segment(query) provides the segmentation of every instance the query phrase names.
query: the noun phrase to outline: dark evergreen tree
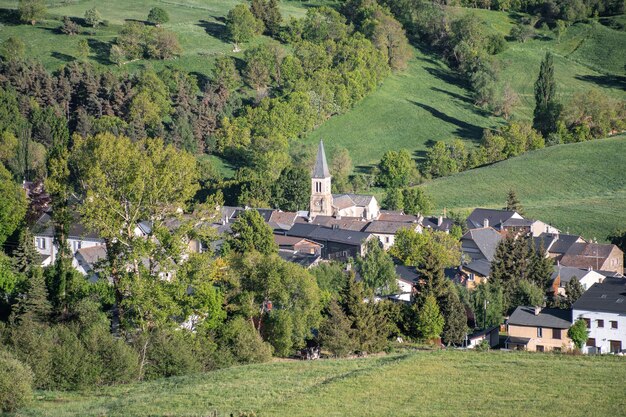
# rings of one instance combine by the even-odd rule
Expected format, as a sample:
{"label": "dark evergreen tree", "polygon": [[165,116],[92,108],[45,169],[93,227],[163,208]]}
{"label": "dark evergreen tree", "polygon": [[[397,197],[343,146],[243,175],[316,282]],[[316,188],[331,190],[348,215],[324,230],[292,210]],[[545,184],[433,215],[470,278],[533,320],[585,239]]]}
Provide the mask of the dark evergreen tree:
{"label": "dark evergreen tree", "polygon": [[504,313],[509,307],[510,297],[514,289],[515,283],[521,276],[516,260],[516,248],[515,239],[511,236],[506,236],[498,245],[491,265],[490,282],[494,285],[502,289],[503,295]]}
{"label": "dark evergreen tree", "polygon": [[567,297],[566,301],[569,309],[584,293],[584,289],[580,283],[577,277],[574,276],[565,286],[565,292]]}
{"label": "dark evergreen tree", "polygon": [[38,261],[39,255],[34,245],[34,237],[29,228],[24,227],[20,233],[19,238],[18,245],[12,255],[17,271],[24,274],[29,275],[33,269],[38,268]]}
{"label": "dark evergreen tree", "polygon": [[448,291],[441,301],[439,301],[440,309],[445,321],[442,336],[444,343],[448,343],[458,345],[464,340],[468,330],[466,309],[464,305],[461,301],[455,289],[452,285],[449,285]]}
{"label": "dark evergreen tree", "polygon": [[556,126],[562,110],[562,106],[559,102],[556,96],[556,83],[554,75],[554,66],[552,53],[548,52],[541,63],[539,75],[535,83],[535,105],[533,121],[533,127],[540,132],[545,137],[556,130]]}
{"label": "dark evergreen tree", "polygon": [[510,211],[514,211],[520,214],[520,215],[524,215],[524,212],[521,204],[518,198],[514,189],[510,189],[507,195],[507,200],[506,207],[503,209]]}
{"label": "dark evergreen tree", "polygon": [[527,275],[527,279],[545,291],[549,291],[551,283],[551,277],[554,270],[553,262],[551,258],[545,256],[545,249],[542,241],[538,250],[533,246],[531,249],[531,258],[529,264],[529,269]]}
{"label": "dark evergreen tree", "polygon": [[48,293],[42,270],[41,268],[33,268],[30,272],[26,292],[19,300],[12,313],[11,320],[14,324],[25,320],[42,323],[47,323],[52,309],[48,297]]}
{"label": "dark evergreen tree", "polygon": [[278,5],[278,0],[268,0],[266,7],[264,22],[267,30],[268,34],[274,37],[279,34],[282,17]]}
{"label": "dark evergreen tree", "polygon": [[270,204],[274,207],[286,211],[292,211],[303,210],[309,207],[310,191],[310,176],[304,168],[300,167],[290,167],[283,169],[279,177],[272,188],[272,198]]}
{"label": "dark evergreen tree", "polygon": [[354,331],[352,329],[352,322],[346,315],[337,301],[332,300],[327,309],[327,317],[322,323],[319,330],[319,336],[320,342],[323,348],[329,351],[334,355],[340,357],[348,355],[354,351],[355,345]]}

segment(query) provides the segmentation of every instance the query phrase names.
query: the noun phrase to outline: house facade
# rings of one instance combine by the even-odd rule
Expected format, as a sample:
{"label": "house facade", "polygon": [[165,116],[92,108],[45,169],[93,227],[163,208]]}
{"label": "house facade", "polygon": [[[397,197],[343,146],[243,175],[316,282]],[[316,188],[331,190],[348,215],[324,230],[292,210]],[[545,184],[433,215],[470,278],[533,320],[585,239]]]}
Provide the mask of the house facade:
{"label": "house facade", "polygon": [[595,284],[580,297],[572,306],[574,320],[583,319],[587,324],[589,335],[584,349],[584,353],[618,353],[626,351],[626,278],[607,278],[601,283]]}
{"label": "house facade", "polygon": [[567,335],[567,332],[572,323],[570,310],[566,310],[526,306],[518,306],[507,322],[507,330],[508,336],[504,346],[508,349],[517,350],[526,350],[535,352],[566,351],[572,349],[572,342]]}

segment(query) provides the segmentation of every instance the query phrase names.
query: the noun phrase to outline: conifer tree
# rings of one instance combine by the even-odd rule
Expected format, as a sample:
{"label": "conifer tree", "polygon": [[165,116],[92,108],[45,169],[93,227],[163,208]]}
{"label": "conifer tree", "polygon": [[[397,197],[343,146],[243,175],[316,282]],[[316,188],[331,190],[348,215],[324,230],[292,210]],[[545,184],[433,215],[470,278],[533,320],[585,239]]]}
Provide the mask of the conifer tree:
{"label": "conifer tree", "polygon": [[567,298],[567,303],[569,308],[581,297],[584,292],[584,289],[580,283],[577,277],[573,276],[570,280],[565,287],[565,291]]}
{"label": "conifer tree", "polygon": [[544,291],[548,291],[550,287],[552,274],[554,270],[552,259],[545,256],[545,249],[542,240],[539,249],[532,248],[531,253],[531,257],[529,265],[529,270],[527,274],[527,279],[544,290]]}
{"label": "conifer tree", "polygon": [[19,273],[29,274],[33,268],[38,267],[38,253],[34,245],[34,238],[32,232],[26,227],[20,232],[18,245],[16,249],[13,253],[13,257],[15,265]]}
{"label": "conifer tree", "polygon": [[514,189],[510,189],[507,196],[507,201],[506,205],[505,210],[510,211],[514,211],[520,214],[520,215],[524,215],[524,212],[521,204],[518,198]]}
{"label": "conifer tree", "polygon": [[533,127],[537,130],[541,132],[544,137],[556,130],[556,125],[562,110],[562,106],[558,101],[556,95],[556,84],[554,74],[554,66],[552,53],[548,52],[541,63],[539,75],[535,83],[535,105],[533,121]]}
{"label": "conifer tree", "polygon": [[440,309],[445,322],[443,329],[442,337],[445,343],[460,344],[464,339],[467,333],[467,316],[464,304],[461,302],[455,288],[450,284],[448,290],[444,298],[440,302]]}
{"label": "conifer tree", "polygon": [[11,322],[19,322],[26,320],[43,323],[46,323],[51,313],[51,306],[48,297],[48,292],[41,268],[34,268],[31,272],[26,293],[23,296],[18,302],[11,317]]}
{"label": "conifer tree", "polygon": [[328,316],[321,325],[319,331],[319,336],[321,344],[324,348],[330,351],[333,355],[341,357],[349,354],[353,352],[355,347],[351,320],[346,315],[337,301],[332,300],[328,307]]}
{"label": "conifer tree", "polygon": [[444,327],[444,319],[440,312],[440,309],[434,296],[428,295],[425,299],[424,303],[418,313],[418,329],[421,335],[424,340],[431,341],[440,337]]}

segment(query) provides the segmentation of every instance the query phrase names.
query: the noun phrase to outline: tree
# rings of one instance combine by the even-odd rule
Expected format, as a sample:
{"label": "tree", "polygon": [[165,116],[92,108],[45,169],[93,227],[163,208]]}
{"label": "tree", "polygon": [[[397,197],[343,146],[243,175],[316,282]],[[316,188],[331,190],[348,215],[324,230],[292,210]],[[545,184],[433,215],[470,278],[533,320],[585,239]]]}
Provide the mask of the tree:
{"label": "tree", "polygon": [[388,188],[401,188],[410,184],[415,175],[415,165],[408,150],[404,149],[398,151],[387,151],[383,156],[379,164],[379,173],[377,177],[377,182],[382,186]]}
{"label": "tree", "polygon": [[511,37],[519,42],[524,43],[528,40],[533,38],[535,34],[535,31],[533,27],[527,24],[519,23],[511,28],[510,35]]}
{"label": "tree", "polygon": [[505,207],[504,210],[510,211],[514,211],[523,216],[524,212],[521,204],[518,198],[514,189],[510,189],[508,192],[507,197],[507,202]]}
{"label": "tree", "polygon": [[232,226],[232,236],[229,240],[230,245],[233,250],[242,254],[253,250],[261,253],[267,255],[277,252],[277,246],[274,241],[273,232],[270,226],[264,220],[257,210],[251,209],[243,212]]}
{"label": "tree", "polygon": [[444,342],[457,345],[463,342],[467,333],[467,316],[465,306],[460,299],[455,288],[451,284],[449,287],[444,297],[439,303],[441,311],[445,324],[444,324],[442,337]]}
{"label": "tree", "polygon": [[235,50],[238,51],[240,43],[247,42],[262,31],[262,22],[255,18],[247,6],[243,4],[239,4],[229,11],[226,20],[226,27],[230,37],[235,45]]}
{"label": "tree", "polygon": [[363,31],[377,48],[384,54],[390,67],[394,70],[401,70],[406,68],[408,60],[412,57],[411,49],[403,27],[389,12],[380,7],[376,7],[370,17],[362,25]]}
{"label": "tree", "polygon": [[429,214],[433,208],[433,204],[431,200],[422,188],[405,188],[402,192],[402,206],[405,213],[416,215],[420,214],[425,215]]}
{"label": "tree", "polygon": [[6,240],[16,229],[26,214],[27,204],[25,192],[21,187],[14,183],[12,176],[4,166],[0,163],[0,245],[4,244]]}
{"label": "tree", "polygon": [[551,283],[551,277],[554,270],[553,261],[551,258],[545,256],[545,249],[542,241],[538,249],[533,246],[531,249],[530,260],[528,268],[527,279],[545,291],[549,291]]}
{"label": "tree", "polygon": [[511,304],[515,306],[542,306],[544,303],[544,290],[533,283],[525,279],[519,281],[516,287]]}
{"label": "tree", "polygon": [[371,302],[373,294],[365,290],[362,282],[356,282],[353,273],[347,276],[344,289],[341,294],[341,304],[344,311],[347,316],[352,322],[353,336],[355,344],[355,350],[362,353],[372,353],[379,352],[385,347],[389,333],[389,324],[385,312],[378,307],[377,303]]}
{"label": "tree", "polygon": [[86,11],[84,16],[85,22],[95,28],[101,21],[102,17],[100,13],[96,8],[95,6]]}
{"label": "tree", "polygon": [[63,19],[63,23],[60,29],[63,34],[70,35],[70,36],[78,34],[80,32],[80,28],[78,24],[68,16],[64,16]]}
{"label": "tree", "polygon": [[24,43],[19,37],[12,37],[7,38],[3,43],[2,41],[1,50],[2,56],[8,61],[18,61],[24,57],[26,48]]}
{"label": "tree", "polygon": [[410,266],[414,266],[419,269],[432,268],[433,271],[453,266],[457,266],[460,262],[461,253],[459,241],[448,234],[443,232],[426,230],[422,233],[409,228],[398,230],[395,241],[389,252],[393,256],[397,258],[406,265]]}
{"label": "tree", "polygon": [[158,27],[163,24],[167,23],[169,20],[169,15],[165,9],[158,7],[153,7],[149,12],[147,19],[147,21],[157,26]]}
{"label": "tree", "polygon": [[499,113],[505,120],[509,120],[514,107],[519,103],[519,97],[518,95],[508,82],[504,86],[500,100],[497,104],[496,110],[498,115]]}
{"label": "tree", "polygon": [[278,35],[280,30],[280,26],[282,21],[282,16],[279,9],[278,4],[278,0],[269,0],[266,7],[265,16],[263,21],[269,35],[274,36]]}
{"label": "tree", "polygon": [[33,25],[39,20],[45,16],[46,12],[46,5],[44,0],[19,0],[18,7],[20,18],[23,22],[29,22]]}
{"label": "tree", "polygon": [[346,315],[336,300],[331,300],[327,310],[327,316],[323,321],[319,330],[319,335],[321,346],[329,351],[335,356],[341,357],[346,356],[353,352],[355,348],[354,343],[354,333],[351,327],[352,321]]}
{"label": "tree", "polygon": [[425,167],[425,175],[429,174],[433,178],[451,175],[459,171],[459,168],[456,162],[452,157],[449,149],[445,142],[441,141],[438,141],[427,151]]}
{"label": "tree", "polygon": [[273,207],[286,211],[296,211],[308,208],[310,196],[310,176],[304,168],[300,167],[288,167],[283,170],[273,187],[271,203]]}
{"label": "tree", "polygon": [[11,317],[11,323],[17,323],[26,320],[33,322],[44,323],[48,323],[52,308],[48,298],[48,292],[41,268],[35,268],[30,272],[26,292],[19,300],[15,307]]}
{"label": "tree", "polygon": [[556,82],[554,76],[554,66],[552,53],[548,52],[545,56],[541,64],[539,74],[534,86],[535,96],[535,105],[533,121],[533,127],[539,131],[545,137],[556,130],[556,125],[562,110],[562,106],[558,101],[556,95]]}
{"label": "tree", "polygon": [[503,292],[501,286],[490,282],[486,282],[477,286],[470,296],[471,305],[475,314],[476,324],[477,327],[484,328],[501,324],[503,316]]}
{"label": "tree", "polygon": [[560,20],[556,20],[554,29],[553,30],[557,40],[557,43],[560,43],[561,38],[563,34],[567,31],[567,23],[563,20],[558,19]]}
{"label": "tree", "polygon": [[343,148],[339,148],[334,151],[333,158],[331,162],[330,170],[333,178],[332,185],[334,192],[347,192],[349,185],[349,178],[353,168],[353,164],[347,149]]}
{"label": "tree", "polygon": [[570,280],[565,287],[565,291],[567,298],[567,303],[569,306],[569,308],[581,297],[584,292],[584,288],[580,283],[577,277],[573,276]]}
{"label": "tree", "polygon": [[19,237],[18,245],[13,254],[14,263],[19,273],[29,274],[33,269],[38,267],[38,263],[39,254],[34,244],[34,237],[29,228],[25,227],[21,230]]}
{"label": "tree", "polygon": [[444,319],[440,312],[436,299],[433,295],[428,295],[418,312],[418,329],[423,339],[427,341],[432,341],[439,338],[443,332],[444,324]]}
{"label": "tree", "polygon": [[615,245],[626,254],[626,229],[615,229],[608,237],[607,235],[607,240],[611,243]]}
{"label": "tree", "polygon": [[78,57],[82,60],[86,60],[87,59],[89,55],[90,49],[88,42],[86,39],[80,39],[77,45],[77,53]]}
{"label": "tree", "polygon": [[580,318],[575,321],[575,323],[568,329],[568,336],[573,342],[576,348],[580,350],[584,347],[586,342],[588,338],[589,333],[586,322]]}
{"label": "tree", "polygon": [[357,258],[357,266],[360,274],[366,287],[372,290],[378,295],[386,295],[396,293],[398,288],[396,279],[395,268],[392,258],[383,248],[379,240],[375,238],[369,240],[365,245],[366,256]]}
{"label": "tree", "polygon": [[396,188],[387,188],[385,196],[383,202],[383,206],[388,210],[396,210],[400,211],[404,209],[404,205],[403,190]]}

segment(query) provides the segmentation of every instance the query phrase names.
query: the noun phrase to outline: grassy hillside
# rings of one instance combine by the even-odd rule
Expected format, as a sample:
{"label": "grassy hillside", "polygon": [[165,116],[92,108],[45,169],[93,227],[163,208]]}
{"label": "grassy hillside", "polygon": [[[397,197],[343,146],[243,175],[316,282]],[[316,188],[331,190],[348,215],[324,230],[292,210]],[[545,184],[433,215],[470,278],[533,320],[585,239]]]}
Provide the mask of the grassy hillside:
{"label": "grassy hillside", "polygon": [[588,238],[603,240],[614,228],[626,225],[626,172],[624,167],[626,151],[626,135],[589,142],[552,147],[528,153],[506,161],[432,181],[423,186],[434,199],[438,208],[469,210],[475,207],[487,207],[500,208],[505,204],[507,190],[515,189],[528,215],[549,222],[564,231],[581,234]]}
{"label": "grassy hillside", "polygon": [[[93,0],[48,0],[48,13],[46,19],[34,26],[16,23],[14,10],[17,5],[17,0],[0,0],[0,42],[11,36],[19,36],[26,44],[29,55],[42,61],[47,68],[55,69],[72,60],[77,56],[79,39],[88,39],[91,49],[90,60],[95,63],[114,67],[108,59],[109,43],[114,40],[126,20],[144,21],[150,9],[156,6],[163,8],[169,13],[170,21],[162,27],[177,33],[184,54],[178,59],[163,62],[151,61],[150,65],[156,68],[167,65],[206,75],[210,73],[214,58],[222,53],[242,57],[242,53],[232,54],[232,45],[225,37],[225,27],[223,21],[229,10],[242,1],[236,0],[182,0],[170,1],[148,0],[109,0],[105,2]],[[64,15],[82,20],[85,11],[96,5],[104,20],[108,21],[107,25],[96,28],[84,27],[80,35],[70,36],[60,33],[58,29]],[[282,15],[286,20],[291,16],[302,17],[306,12],[308,6],[333,3],[327,0],[321,1],[313,0],[305,4],[296,0],[285,0],[280,3]],[[138,68],[148,62],[141,60],[124,66],[124,70]]]}
{"label": "grassy hillside", "polygon": [[[426,149],[430,140],[448,140],[459,137],[475,143],[480,139],[483,127],[492,127],[504,121],[489,116],[472,105],[465,85],[456,75],[431,56],[417,52],[407,71],[394,75],[387,79],[379,90],[371,95],[347,114],[334,118],[307,137],[306,143],[311,146],[322,137],[332,153],[333,148],[340,146],[348,149],[355,165],[369,165],[378,162],[385,150],[406,148],[418,154]],[[497,56],[501,84],[508,82],[519,95],[519,102],[513,116],[522,119],[531,119],[534,106],[534,85],[541,61],[548,50],[555,54],[555,73],[560,97],[565,101],[574,93],[596,88],[609,95],[626,100],[626,32],[595,22],[591,24],[578,23],[570,27],[558,43],[551,31],[538,31],[538,37],[525,43],[509,42],[507,50]],[[489,30],[508,35],[516,17],[504,12],[476,9],[450,8],[454,14],[475,13],[486,22]],[[615,18],[606,23],[618,27],[622,20]]]}
{"label": "grassy hillside", "polygon": [[184,416],[212,415],[216,410],[220,417],[242,411],[254,411],[259,416],[447,416],[470,415],[493,416],[511,415],[538,416],[623,416],[623,388],[626,383],[626,361],[618,357],[590,357],[542,354],[492,352],[488,353],[445,351],[415,353],[350,360],[327,360],[312,362],[284,362],[236,367],[206,374],[102,389],[91,392],[71,393],[43,392],[32,407],[22,412],[19,416],[147,416],[151,415]]}

